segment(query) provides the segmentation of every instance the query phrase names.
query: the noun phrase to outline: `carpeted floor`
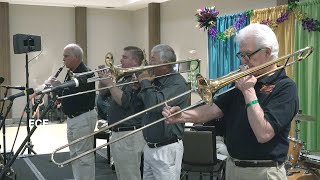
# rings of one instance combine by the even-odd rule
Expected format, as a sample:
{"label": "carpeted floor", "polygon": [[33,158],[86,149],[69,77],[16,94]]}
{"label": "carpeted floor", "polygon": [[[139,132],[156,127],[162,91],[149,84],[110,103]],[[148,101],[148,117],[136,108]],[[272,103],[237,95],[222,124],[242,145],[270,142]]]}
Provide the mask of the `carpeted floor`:
{"label": "carpeted floor", "polygon": [[[73,178],[71,166],[67,166],[62,168],[59,168],[50,161],[50,156],[53,150],[63,145],[67,144],[66,131],[66,123],[57,123],[54,121],[47,125],[43,126],[39,126],[31,138],[34,146],[33,150],[39,154],[32,156],[25,151],[24,155],[28,157],[24,158],[16,159],[12,167],[16,174],[18,180],[38,180],[36,179],[45,180],[67,180]],[[107,164],[107,154],[106,149],[102,149],[97,152],[96,159],[96,180],[117,180],[115,172],[111,169],[109,164]],[[7,149],[11,149],[16,133],[17,129],[16,125],[12,125],[6,129],[7,145]],[[16,152],[20,145],[27,135],[26,128],[24,125],[20,129],[16,143],[13,149],[13,152]],[[69,158],[69,153],[67,148],[56,155],[56,159],[61,159],[61,161],[65,160]],[[191,173],[188,180],[199,180],[199,173]],[[107,142],[103,139],[97,139],[97,147]],[[208,176],[203,178],[203,180],[209,180],[210,178]],[[3,143],[0,141],[0,145]]]}
{"label": "carpeted floor", "polygon": [[[73,179],[73,175],[72,173],[71,166],[69,165],[62,168],[57,167],[57,165],[53,164],[50,160],[52,154],[43,154],[41,155],[37,155],[29,156],[17,159],[14,163],[12,167],[16,175],[17,180],[34,180],[38,179],[43,180],[62,180]],[[102,153],[96,153],[96,180],[106,180],[104,179],[113,180],[117,180],[116,175],[114,171],[110,167],[107,163],[107,159],[100,154]],[[69,152],[63,152],[55,155],[57,161],[61,161],[65,160],[69,158]]]}
{"label": "carpeted floor", "polygon": [[[53,164],[50,160],[52,154],[43,154],[41,155],[37,155],[21,157],[15,161],[12,167],[16,175],[16,180],[70,180],[74,178],[72,173],[71,166],[69,165],[62,168],[57,167],[57,165]],[[114,170],[111,169],[109,164],[107,164],[107,160],[105,154],[104,156],[103,150],[99,150],[96,154],[96,175],[95,180],[117,180],[117,178]],[[55,159],[60,162],[69,158],[69,152],[63,152],[55,155]],[[195,180],[199,179],[199,173],[190,173],[188,180]],[[205,176],[201,179],[205,180],[209,180],[211,178]],[[216,177],[212,178],[216,180]]]}

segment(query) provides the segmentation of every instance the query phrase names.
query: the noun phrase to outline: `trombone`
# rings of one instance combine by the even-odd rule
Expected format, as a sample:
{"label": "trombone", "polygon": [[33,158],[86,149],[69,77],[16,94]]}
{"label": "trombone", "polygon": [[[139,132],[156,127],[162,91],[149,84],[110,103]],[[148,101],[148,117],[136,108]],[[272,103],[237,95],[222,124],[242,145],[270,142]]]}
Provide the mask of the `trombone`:
{"label": "trombone", "polygon": [[126,137],[136,133],[144,129],[162,121],[167,118],[162,118],[133,131],[119,138],[99,146],[91,150],[78,155],[63,162],[56,162],[54,159],[54,154],[63,149],[69,146],[94,135],[113,127],[137,116],[141,115],[150,110],[167,104],[167,103],[197,90],[202,99],[196,103],[173,114],[170,117],[192,108],[197,106],[203,103],[212,104],[212,95],[216,93],[220,89],[225,86],[241,78],[251,74],[264,68],[270,66],[279,62],[285,59],[290,60],[288,59],[297,55],[299,57],[291,63],[286,64],[275,69],[269,71],[259,76],[260,77],[272,73],[276,71],[287,67],[293,64],[301,61],[307,58],[313,51],[313,47],[306,47],[295,52],[277,59],[273,60],[261,65],[248,69],[244,71],[235,72],[217,79],[215,80],[207,80],[200,75],[197,77],[198,87],[197,89],[193,89],[185,92],[164,102],[158,104],[145,110],[138,113],[130,116],[120,121],[109,126],[104,127],[100,129],[100,130],[86,136],[84,136],[70,143],[56,149],[51,155],[51,161],[60,167],[62,167],[69,163],[82,157],[98,150],[106,146],[116,142]]}
{"label": "trombone", "polygon": [[[90,71],[79,73],[72,73],[71,77],[74,78],[80,78],[86,75],[92,74],[96,72],[103,71],[109,71],[110,69],[110,67],[121,67],[121,65],[114,66],[114,61],[113,54],[110,52],[108,52],[105,56],[105,64],[103,65],[98,66],[99,69],[97,69]],[[109,77],[102,78],[96,77],[92,77],[87,79],[87,83],[93,82],[101,80],[108,79]]]}
{"label": "trombone", "polygon": [[[77,78],[78,77],[96,72],[103,70],[107,70],[111,71],[112,77],[114,80],[115,81],[119,80],[120,78],[129,74],[131,74],[142,71],[160,67],[165,66],[178,64],[185,63],[190,63],[194,61],[197,62],[197,66],[193,68],[193,66],[191,71],[197,69],[201,60],[199,59],[190,59],[186,60],[183,60],[174,62],[170,62],[156,65],[152,65],[136,67],[128,68],[124,68],[117,66],[112,65],[114,64],[110,64],[110,66],[105,68],[87,72],[74,74],[73,77]],[[95,78],[89,78],[87,79],[87,83],[98,81],[103,79],[105,78],[97,78],[93,77]]]}
{"label": "trombone", "polygon": [[[138,67],[128,68],[114,67],[110,62],[111,67],[82,73],[77,74],[78,77],[88,74],[89,74],[106,69],[111,70],[111,73],[114,78],[114,80],[117,80],[124,76],[147,70],[164,66],[180,64],[185,63],[186,63],[188,67],[191,62],[196,62],[196,66],[190,66],[190,69],[185,71],[179,72],[181,70],[180,69],[176,72],[169,73],[161,76],[157,76],[156,78],[177,74],[178,73],[183,73],[195,71],[200,65],[200,63],[201,59],[187,59],[189,60],[184,60],[155,65],[142,66]],[[139,81],[134,81],[128,82],[126,83],[118,84],[111,86],[104,87],[96,89],[80,92],[73,94],[58,97],[58,99],[61,99],[77,95],[79,95],[91,92],[98,91],[111,88],[125,85],[130,84],[136,83]],[[89,78],[87,79],[87,83],[98,81],[108,78],[112,78],[110,77],[101,78],[93,77],[94,78]]]}
{"label": "trombone", "polygon": [[72,76],[73,78],[77,78],[82,76],[90,74],[101,71],[105,70],[109,70],[111,66],[112,67],[113,67],[114,61],[113,54],[110,52],[108,52],[105,56],[105,63],[106,67],[101,68],[94,70],[86,72],[78,73],[73,73]]}
{"label": "trombone", "polygon": [[[296,57],[294,56],[298,55],[297,59],[293,59],[293,61],[289,63],[287,63],[272,70],[268,72],[266,72],[256,77],[257,78],[259,78],[276,71],[280,69],[282,69],[295,63],[303,60],[307,58],[313,51],[313,47],[306,47],[304,48],[299,50],[295,52],[285,56],[270,61],[258,66],[242,71],[235,72],[217,79],[211,80],[207,80],[200,75],[197,75],[198,85],[198,92],[201,97],[206,103],[212,105],[213,101],[212,95],[216,93],[219,90],[229,84],[241,78],[251,74],[274,64],[276,64],[286,59],[287,61],[292,57]],[[226,91],[229,91],[236,87],[231,88]],[[225,92],[221,93],[224,94]]]}
{"label": "trombone", "polygon": [[147,62],[145,56],[146,58],[145,51],[144,54],[144,59],[141,61],[144,66],[128,68],[122,68],[120,64],[120,66],[116,66],[114,65],[114,61],[112,53],[108,52],[105,56],[105,63],[106,67],[86,72],[80,73],[73,73],[73,78],[77,78],[86,75],[105,70],[110,71],[112,77],[99,78],[95,77],[87,79],[87,83],[98,81],[108,78],[113,78],[114,82],[115,82],[125,75],[131,74],[142,71],[151,69],[168,65],[173,65],[182,63],[186,63],[194,61],[198,62],[196,67],[193,69],[197,69],[199,67],[200,59],[192,59],[179,61],[166,63],[163,64],[153,65],[146,66]]}
{"label": "trombone", "polygon": [[[91,153],[96,151],[106,146],[116,142],[127,137],[140,131],[143,129],[165,120],[167,118],[162,118],[149,124],[144,126],[129,133],[124,136],[99,146],[95,148],[78,155],[63,162],[56,162],[54,158],[54,154],[63,149],[69,146],[88,138],[94,136],[94,135],[112,128],[113,127],[120,124],[125,122],[133,118],[141,115],[155,108],[165,105],[169,102],[173,101],[177,99],[193,92],[196,92],[196,89],[192,89],[181,94],[166,101],[160,103],[152,107],[148,108],[144,110],[121,120],[115,123],[108,126],[106,126],[91,134],[84,136],[56,149],[51,155],[51,161],[55,164],[62,168],[63,167],[71,162]],[[184,109],[184,111],[192,108],[202,103],[203,103],[203,101],[199,101],[199,102],[195,104]],[[179,113],[179,112],[175,114],[173,115],[175,115]]]}

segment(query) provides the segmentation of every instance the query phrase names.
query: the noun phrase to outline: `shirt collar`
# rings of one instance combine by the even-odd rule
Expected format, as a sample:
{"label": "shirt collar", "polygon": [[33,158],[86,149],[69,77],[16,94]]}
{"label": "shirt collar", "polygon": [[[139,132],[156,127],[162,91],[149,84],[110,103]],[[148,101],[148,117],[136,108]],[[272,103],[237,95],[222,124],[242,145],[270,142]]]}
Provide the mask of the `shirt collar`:
{"label": "shirt collar", "polygon": [[259,83],[268,84],[274,84],[275,81],[279,79],[283,79],[281,78],[286,77],[286,74],[284,69],[280,69],[270,76],[266,76],[259,79],[258,81]]}
{"label": "shirt collar", "polygon": [[[167,79],[171,76],[175,76],[177,74],[171,74],[173,75],[169,75],[158,78],[155,78],[155,81],[157,81],[161,84],[164,84]],[[168,74],[172,73],[176,73],[177,72],[173,70],[168,73]]]}
{"label": "shirt collar", "polygon": [[84,64],[82,61],[78,66],[73,72],[76,73],[84,72],[82,71],[86,69]]}

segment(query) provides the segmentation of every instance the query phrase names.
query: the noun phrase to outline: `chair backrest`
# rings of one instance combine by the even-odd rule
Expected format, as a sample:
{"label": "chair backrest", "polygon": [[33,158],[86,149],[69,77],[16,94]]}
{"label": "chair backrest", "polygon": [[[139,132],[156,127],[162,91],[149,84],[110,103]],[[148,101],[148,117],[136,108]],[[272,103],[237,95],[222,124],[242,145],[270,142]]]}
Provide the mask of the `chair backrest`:
{"label": "chair backrest", "polygon": [[197,130],[193,130],[194,128],[191,128],[191,130],[185,130],[183,139],[184,147],[183,163],[192,165],[203,166],[215,165],[217,163],[216,142],[216,138],[215,127],[213,126],[207,126],[200,129],[196,128]]}

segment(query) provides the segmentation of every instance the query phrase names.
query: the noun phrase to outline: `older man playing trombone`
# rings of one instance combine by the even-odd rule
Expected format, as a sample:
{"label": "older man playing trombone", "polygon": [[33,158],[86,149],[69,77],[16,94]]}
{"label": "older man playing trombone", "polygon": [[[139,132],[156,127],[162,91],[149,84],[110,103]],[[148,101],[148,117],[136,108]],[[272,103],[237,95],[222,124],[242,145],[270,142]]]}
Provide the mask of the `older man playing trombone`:
{"label": "older man playing trombone", "polygon": [[[184,123],[172,124],[167,124],[163,121],[147,128],[143,129],[143,134],[147,144],[144,148],[144,169],[143,180],[178,180],[180,177],[181,167],[183,152],[183,145],[182,141],[184,129]],[[180,74],[176,74],[168,76],[154,78],[154,76],[161,76],[166,74],[173,73],[173,65],[167,65],[159,67],[153,69],[153,76],[150,75],[150,71],[145,71],[138,76],[138,81],[139,79],[141,89],[138,96],[143,102],[145,109],[149,108],[187,91],[188,87],[186,81]],[[157,65],[176,61],[176,56],[174,50],[168,45],[161,44],[156,46],[151,50],[150,65]],[[153,122],[161,118],[162,107],[158,107],[146,113],[143,117],[143,124],[145,125]],[[173,106],[179,106],[184,107],[188,106],[188,96],[184,96],[173,101],[168,105]]]}
{"label": "older man playing trombone", "polygon": [[[226,180],[244,180],[253,179],[258,180],[271,179],[275,180],[283,179],[287,179],[284,165],[287,155],[289,145],[288,138],[290,127],[290,123],[298,110],[298,101],[297,90],[295,84],[291,79],[287,77],[283,69],[276,71],[278,66],[274,63],[266,68],[256,71],[252,75],[246,76],[235,81],[235,89],[217,98],[212,105],[204,105],[197,108],[180,113],[172,117],[168,117],[172,114],[179,111],[180,107],[173,107],[169,109],[164,109],[162,114],[167,118],[167,123],[181,123],[186,122],[203,123],[218,118],[222,118],[226,123],[226,143],[228,151],[231,157],[227,161]],[[260,24],[251,24],[239,31],[237,35],[237,40],[240,44],[240,52],[236,54],[242,64],[246,64],[250,68],[254,68],[271,61],[277,58],[279,49],[278,42],[274,33],[268,26]],[[268,75],[258,79],[256,77],[271,71]]]}

